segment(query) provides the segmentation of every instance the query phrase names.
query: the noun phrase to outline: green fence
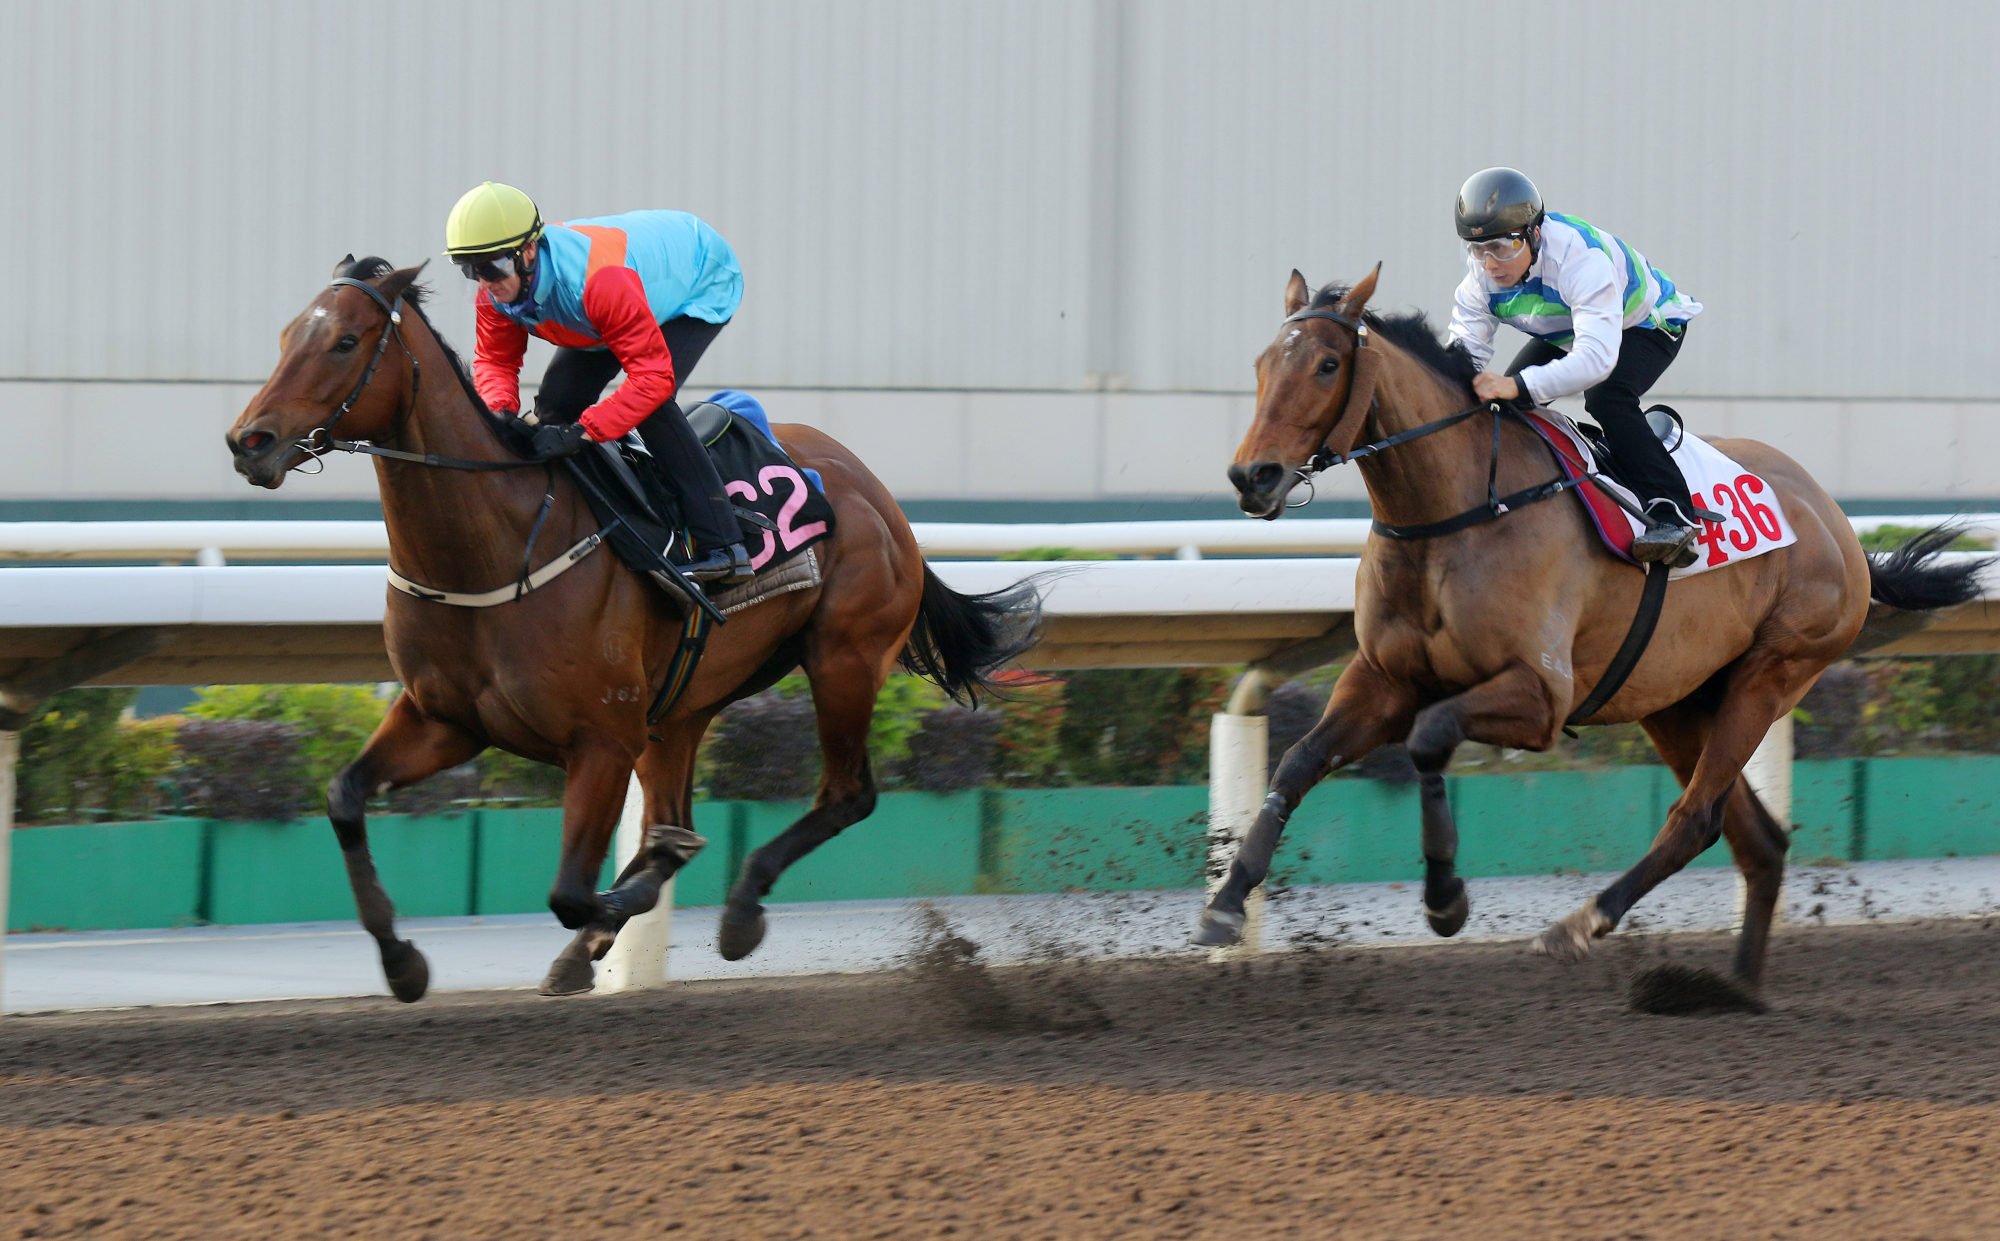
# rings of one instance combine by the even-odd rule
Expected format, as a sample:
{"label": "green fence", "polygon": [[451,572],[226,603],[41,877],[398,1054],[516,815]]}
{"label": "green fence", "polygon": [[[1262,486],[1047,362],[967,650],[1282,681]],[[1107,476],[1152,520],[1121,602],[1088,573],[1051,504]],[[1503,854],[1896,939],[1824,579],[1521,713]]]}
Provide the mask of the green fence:
{"label": "green fence", "polygon": [[[1201,885],[1207,794],[1205,786],[885,794],[871,817],[802,860],[773,893],[781,901],[823,901],[968,894],[1192,888]],[[337,845],[325,819],[263,824],[168,819],[146,822],[23,829],[15,832],[9,929],[109,929],[350,919],[354,911]],[[1803,761],[1794,766],[1794,863],[2000,854],[2000,757]],[[1460,870],[1475,877],[1621,869],[1641,856],[1678,791],[1663,768],[1631,767],[1593,771],[1451,777],[1450,796],[1461,831]],[[537,809],[369,819],[370,848],[400,914],[412,917],[543,911],[560,849],[561,811]],[[1272,878],[1291,884],[1421,879],[1416,788],[1341,777],[1319,787],[1291,819]],[[803,803],[706,802],[697,808],[695,827],[710,843],[677,879],[675,901],[684,906],[716,905],[745,857],[806,811]],[[1725,846],[1698,858],[1696,865],[1728,865]]]}

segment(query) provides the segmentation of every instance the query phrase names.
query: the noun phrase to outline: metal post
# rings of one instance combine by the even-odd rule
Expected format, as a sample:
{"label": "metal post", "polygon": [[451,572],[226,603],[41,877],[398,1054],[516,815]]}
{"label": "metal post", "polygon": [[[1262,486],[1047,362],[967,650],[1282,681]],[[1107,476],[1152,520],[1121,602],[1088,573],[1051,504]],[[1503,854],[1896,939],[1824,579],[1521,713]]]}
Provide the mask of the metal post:
{"label": "metal post", "polygon": [[[661,889],[658,903],[653,910],[628,920],[605,957],[600,989],[607,992],[633,991],[661,987],[667,980],[667,959],[675,884],[670,879]],[[614,853],[622,866],[645,847],[646,822],[643,791],[635,773],[631,781],[614,842]]]}
{"label": "metal post", "polygon": [[[9,918],[9,898],[11,879],[11,835],[13,827],[19,735],[12,731],[0,731],[0,938],[4,938]],[[4,945],[0,945],[0,995],[4,995],[5,954]],[[0,1014],[4,1014],[4,1007],[0,1007]]]}
{"label": "metal post", "polygon": [[[1268,762],[1268,719],[1263,714],[1221,714],[1213,716],[1210,746],[1210,812],[1207,838],[1210,876],[1208,888],[1211,895],[1218,888],[1242,840],[1256,820],[1265,791]],[[1260,952],[1265,897],[1262,885],[1250,892],[1245,905],[1246,921],[1240,946],[1213,951],[1211,959],[1226,959]]]}

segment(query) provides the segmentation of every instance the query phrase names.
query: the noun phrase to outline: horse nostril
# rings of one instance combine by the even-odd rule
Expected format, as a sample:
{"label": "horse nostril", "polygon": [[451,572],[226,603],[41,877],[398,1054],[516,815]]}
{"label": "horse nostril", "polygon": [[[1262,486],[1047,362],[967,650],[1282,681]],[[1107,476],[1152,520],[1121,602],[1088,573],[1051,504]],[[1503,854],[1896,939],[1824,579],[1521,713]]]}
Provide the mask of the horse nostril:
{"label": "horse nostril", "polygon": [[1258,465],[1252,473],[1252,484],[1260,491],[1268,490],[1277,486],[1282,481],[1284,473],[1282,466],[1275,462],[1266,462]]}
{"label": "horse nostril", "polygon": [[269,446],[275,438],[271,433],[259,430],[251,432],[241,437],[238,441],[238,445],[242,450],[252,453],[260,452]]}

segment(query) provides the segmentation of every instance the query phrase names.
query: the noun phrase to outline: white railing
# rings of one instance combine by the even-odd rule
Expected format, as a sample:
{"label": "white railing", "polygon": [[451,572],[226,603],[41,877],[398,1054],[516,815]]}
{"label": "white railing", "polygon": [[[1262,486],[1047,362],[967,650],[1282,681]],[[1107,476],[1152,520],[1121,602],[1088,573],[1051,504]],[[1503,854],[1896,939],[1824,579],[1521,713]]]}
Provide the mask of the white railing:
{"label": "white railing", "polygon": [[[381,521],[217,521],[0,522],[0,561],[125,561],[220,564],[237,561],[296,562],[375,559],[387,556],[388,536]],[[1207,555],[1298,556],[1354,555],[1364,548],[1370,524],[1367,518],[1291,518],[1273,523],[1239,519],[1068,523],[913,523],[919,543],[929,557],[982,558],[1042,548],[1063,548],[1099,554],[1196,558]],[[2000,513],[1858,516],[1850,520],[1859,534],[1887,525],[1925,527],[1953,520],[1985,538],[2000,538]]]}

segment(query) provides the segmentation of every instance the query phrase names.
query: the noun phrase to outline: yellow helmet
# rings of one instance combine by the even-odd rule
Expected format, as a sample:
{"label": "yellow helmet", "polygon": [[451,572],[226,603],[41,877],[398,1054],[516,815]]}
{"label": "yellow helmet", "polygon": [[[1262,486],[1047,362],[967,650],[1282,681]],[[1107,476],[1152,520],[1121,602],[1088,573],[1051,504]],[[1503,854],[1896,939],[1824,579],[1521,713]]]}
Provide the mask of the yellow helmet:
{"label": "yellow helmet", "polygon": [[446,252],[453,257],[511,252],[538,238],[542,231],[542,222],[536,205],[526,193],[513,186],[486,180],[462,195],[451,210],[446,223]]}

